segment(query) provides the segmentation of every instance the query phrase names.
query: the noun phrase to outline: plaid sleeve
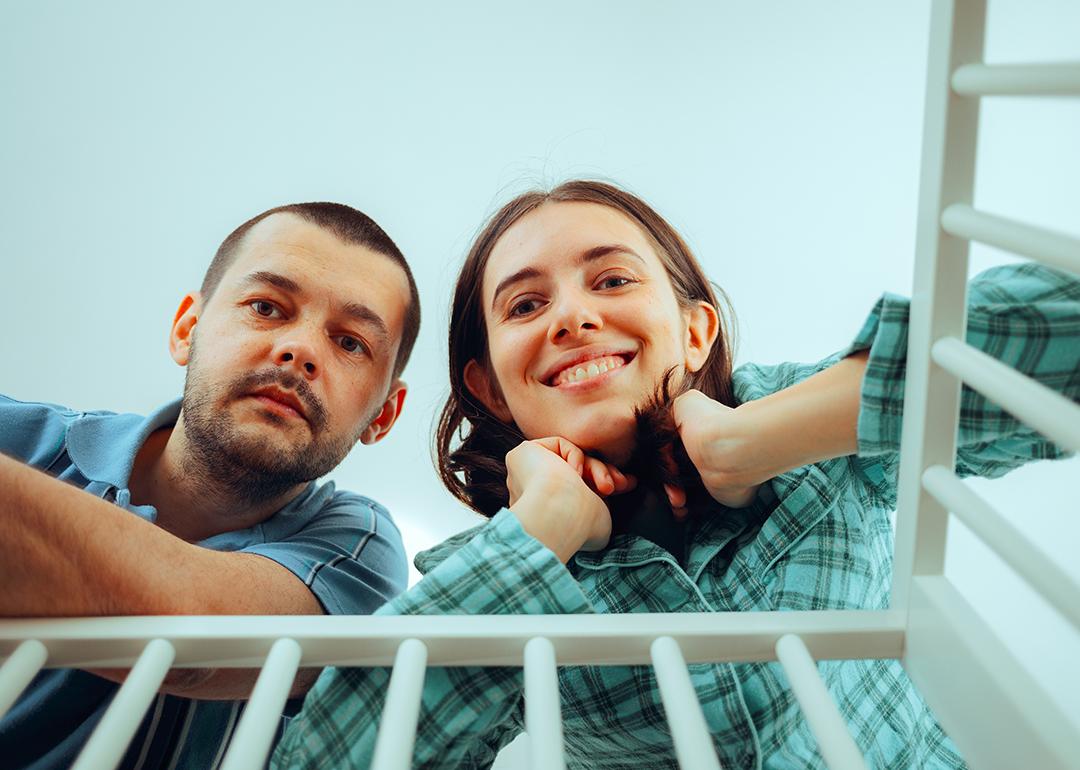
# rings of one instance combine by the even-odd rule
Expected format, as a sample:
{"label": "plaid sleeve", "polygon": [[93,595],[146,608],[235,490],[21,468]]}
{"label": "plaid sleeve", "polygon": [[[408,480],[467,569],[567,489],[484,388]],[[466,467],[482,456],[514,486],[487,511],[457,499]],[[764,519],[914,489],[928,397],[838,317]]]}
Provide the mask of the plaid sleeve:
{"label": "plaid sleeve", "polygon": [[[1074,400],[1080,402],[1080,280],[1068,273],[1031,263],[1000,266],[980,273],[969,283],[966,337],[967,343]],[[908,340],[909,299],[886,293],[877,303],[846,355],[868,348],[870,353],[863,382],[858,427],[858,455],[853,461],[859,475],[887,506],[895,508]],[[957,446],[957,473],[962,476],[998,477],[1031,460],[1063,458],[1067,453],[986,398],[966,386],[962,388]]]}
{"label": "plaid sleeve", "polygon": [[[375,615],[465,614],[555,614],[592,612],[592,608],[577,582],[552,552],[524,532],[513,513],[505,509],[479,530],[476,536],[437,566],[418,584],[379,610]],[[489,766],[498,750],[516,735],[514,715],[519,712],[523,684],[521,668],[437,667],[426,672],[413,762],[415,766],[464,767]],[[392,669],[380,668],[327,668],[307,696],[301,713],[291,722],[271,760],[274,768],[369,767],[372,758],[377,728]]]}

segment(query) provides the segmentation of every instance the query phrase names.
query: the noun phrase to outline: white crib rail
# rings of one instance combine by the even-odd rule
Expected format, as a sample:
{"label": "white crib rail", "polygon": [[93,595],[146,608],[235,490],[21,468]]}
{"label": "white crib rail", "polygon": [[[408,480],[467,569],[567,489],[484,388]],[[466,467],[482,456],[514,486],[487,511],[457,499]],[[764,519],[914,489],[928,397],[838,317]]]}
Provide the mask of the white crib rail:
{"label": "white crib rail", "polygon": [[1060,570],[1044,563],[1026,540],[952,473],[961,380],[1066,448],[1080,449],[1080,407],[964,345],[968,242],[981,241],[1051,265],[1080,272],[1080,240],[977,211],[971,206],[980,97],[1080,95],[1080,63],[991,65],[981,63],[986,0],[934,0],[931,15],[924,149],[899,486],[898,520],[891,609],[882,611],[771,612],[594,616],[436,617],[256,617],[132,618],[0,621],[0,717],[43,666],[99,668],[135,666],[78,760],[77,767],[115,768],[169,667],[263,667],[224,764],[229,769],[262,766],[281,707],[299,666],[394,666],[372,765],[380,770],[396,770],[410,766],[426,666],[525,666],[526,725],[532,739],[532,767],[559,770],[565,766],[556,666],[593,664],[654,666],[681,766],[717,769],[719,763],[685,663],[780,660],[830,768],[861,768],[865,765],[815,666],[815,659],[899,658],[973,768],[1076,768],[1080,728],[1062,714],[943,575],[947,517],[951,509],[1074,624],[1080,625],[1080,587]]}
{"label": "white crib rail", "polygon": [[943,574],[947,518],[953,511],[1074,624],[1078,618],[1078,588],[1074,580],[1036,556],[1026,538],[1009,539],[1014,530],[953,474],[961,382],[969,385],[1039,432],[1069,449],[1080,448],[1080,406],[963,343],[969,243],[976,240],[1058,268],[1080,272],[1080,239],[978,211],[972,206],[980,99],[993,96],[1080,96],[1080,63],[992,65],[982,63],[986,0],[941,0],[932,4],[919,217],[905,396],[892,607],[907,613],[903,664],[948,733],[973,767],[1076,767],[1080,733],[1014,659]]}

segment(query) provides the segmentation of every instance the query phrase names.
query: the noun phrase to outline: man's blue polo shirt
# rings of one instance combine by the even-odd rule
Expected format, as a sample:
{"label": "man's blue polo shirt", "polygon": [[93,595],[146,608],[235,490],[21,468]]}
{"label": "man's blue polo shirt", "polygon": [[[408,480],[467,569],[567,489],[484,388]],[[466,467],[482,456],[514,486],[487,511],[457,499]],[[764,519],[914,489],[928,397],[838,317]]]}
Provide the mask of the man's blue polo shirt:
{"label": "man's blue polo shirt", "polygon": [[[387,510],[364,496],[336,490],[331,481],[321,485],[313,484],[270,518],[250,528],[216,535],[198,544],[214,550],[254,553],[272,559],[291,571],[310,588],[328,614],[369,614],[406,588],[407,563],[401,537]],[[0,395],[0,452],[32,465],[154,523],[157,513],[153,507],[132,505],[128,482],[136,453],[153,430],[174,424],[180,411],[180,401],[166,405],[148,417],[104,412],[80,412],[53,405],[21,402]],[[49,669],[42,671],[0,724],[0,765],[6,768],[65,768],[71,765],[119,686],[84,671]],[[219,762],[242,709],[242,702],[200,701],[159,694],[120,766],[126,768],[212,768]]]}

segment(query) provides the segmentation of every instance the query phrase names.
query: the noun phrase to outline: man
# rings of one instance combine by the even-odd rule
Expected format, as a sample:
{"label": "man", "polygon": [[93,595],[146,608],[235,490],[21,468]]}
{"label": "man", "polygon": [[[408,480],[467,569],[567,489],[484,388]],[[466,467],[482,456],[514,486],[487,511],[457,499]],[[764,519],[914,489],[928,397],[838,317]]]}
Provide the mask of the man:
{"label": "man", "polygon": [[[312,482],[340,463],[357,441],[371,445],[387,434],[400,414],[407,389],[400,376],[416,339],[420,314],[415,284],[403,256],[385,232],[361,212],[333,202],[276,207],[244,223],[222,243],[198,292],[184,296],[170,331],[170,354],[187,371],[183,397],[146,418],[100,412],[86,413],[0,397],[0,614],[8,616],[369,613],[405,588],[408,570],[400,537],[385,508],[366,498]],[[125,756],[123,767],[211,767],[219,758],[258,670],[181,670],[171,672]],[[126,672],[46,670],[0,723],[0,756],[5,767],[70,767]],[[302,696],[319,672],[303,670],[291,693]]]}

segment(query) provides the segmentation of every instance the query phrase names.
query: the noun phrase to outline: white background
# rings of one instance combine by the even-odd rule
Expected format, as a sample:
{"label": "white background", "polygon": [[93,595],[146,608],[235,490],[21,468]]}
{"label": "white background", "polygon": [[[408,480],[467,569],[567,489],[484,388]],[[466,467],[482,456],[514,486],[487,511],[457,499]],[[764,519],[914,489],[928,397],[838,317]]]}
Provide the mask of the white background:
{"label": "white background", "polygon": [[[144,413],[180,393],[184,374],[166,354],[166,332],[180,297],[196,287],[219,241],[242,220],[276,204],[309,200],[345,201],[375,217],[408,255],[419,283],[425,318],[407,378],[411,386],[404,416],[384,444],[356,450],[331,477],[390,506],[412,554],[477,521],[439,486],[429,458],[431,424],[446,392],[445,333],[450,286],[470,239],[487,214],[522,187],[582,175],[615,179],[651,202],[680,229],[734,303],[741,328],[738,361],[816,360],[847,345],[882,290],[910,294],[923,105],[928,2],[668,3],[213,3],[5,4],[0,13],[0,242],[4,295],[0,307],[0,391],[21,399]],[[1080,102],[990,100],[984,105],[976,203],[988,210],[1074,233],[1080,232]],[[1070,712],[1080,715],[1080,638],[963,531],[953,528],[948,570]],[[1055,559],[1080,576],[1076,459],[1022,470],[999,482],[977,484]],[[988,61],[1080,59],[1080,3],[1004,0],[989,7]],[[1009,257],[977,248],[972,272]]]}

